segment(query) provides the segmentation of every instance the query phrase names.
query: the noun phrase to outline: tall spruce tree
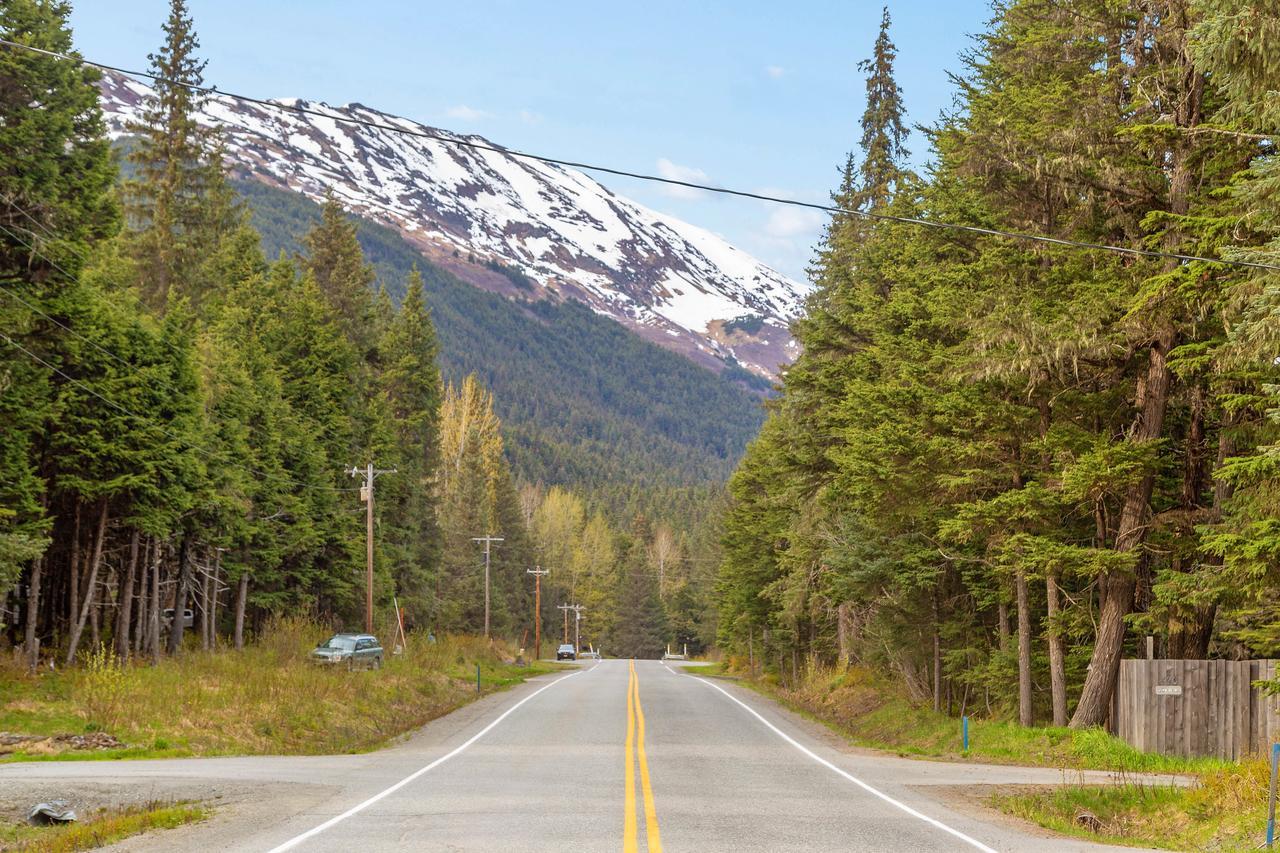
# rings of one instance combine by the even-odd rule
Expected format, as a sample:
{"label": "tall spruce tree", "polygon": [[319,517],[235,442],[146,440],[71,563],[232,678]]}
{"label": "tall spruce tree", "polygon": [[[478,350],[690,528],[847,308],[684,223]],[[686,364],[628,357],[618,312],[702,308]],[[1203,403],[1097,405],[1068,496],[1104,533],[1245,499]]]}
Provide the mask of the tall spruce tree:
{"label": "tall spruce tree", "polygon": [[380,390],[384,395],[394,437],[398,476],[388,480],[383,501],[384,540],[398,592],[413,621],[425,623],[435,615],[433,587],[440,560],[440,538],[436,504],[440,454],[440,408],[442,399],[441,380],[437,363],[438,345],[430,313],[425,303],[421,273],[413,269],[400,310],[389,320],[378,348]]}
{"label": "tall spruce tree", "polygon": [[904,164],[910,155],[905,144],[908,132],[904,122],[905,112],[901,89],[895,80],[893,64],[898,52],[889,35],[891,20],[887,5],[883,10],[879,31],[874,45],[872,58],[860,62],[858,68],[866,74],[866,106],[861,120],[862,134],[860,139],[861,161],[857,168],[856,181],[845,180],[848,186],[841,186],[841,195],[847,194],[848,205],[859,210],[874,211],[884,207],[898,191],[904,175]]}
{"label": "tall spruce tree", "polygon": [[302,240],[304,250],[302,262],[303,268],[311,274],[324,297],[338,318],[343,331],[362,357],[367,357],[373,348],[375,327],[374,271],[366,261],[356,235],[356,227],[333,195],[329,192],[322,207],[321,220]]}
{"label": "tall spruce tree", "polygon": [[125,185],[125,202],[130,226],[136,233],[130,243],[139,268],[139,291],[154,310],[165,310],[170,299],[178,296],[198,305],[218,287],[212,263],[222,242],[238,223],[233,195],[224,178],[216,131],[198,121],[197,114],[208,99],[201,92],[205,62],[195,55],[200,45],[185,0],[171,0],[169,15],[162,29],[166,39],[158,51],[149,55],[154,88],[143,104],[140,120],[128,127],[135,139],[128,156],[135,168],[135,177]]}

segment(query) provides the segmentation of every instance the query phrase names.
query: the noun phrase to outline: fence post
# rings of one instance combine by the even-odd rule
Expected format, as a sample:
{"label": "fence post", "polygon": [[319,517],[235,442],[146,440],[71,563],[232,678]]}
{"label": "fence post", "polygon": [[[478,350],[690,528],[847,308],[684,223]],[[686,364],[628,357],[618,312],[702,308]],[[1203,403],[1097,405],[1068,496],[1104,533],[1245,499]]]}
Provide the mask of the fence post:
{"label": "fence post", "polygon": [[476,668],[476,687],[477,693],[481,692],[481,667],[479,663],[477,663]]}
{"label": "fence post", "polygon": [[969,723],[967,715],[962,716],[962,735],[963,749],[966,754],[969,750]]}
{"label": "fence post", "polygon": [[1271,849],[1274,844],[1277,785],[1277,771],[1280,764],[1280,743],[1275,743],[1272,748],[1270,782],[1268,802],[1268,817],[1265,848]]}

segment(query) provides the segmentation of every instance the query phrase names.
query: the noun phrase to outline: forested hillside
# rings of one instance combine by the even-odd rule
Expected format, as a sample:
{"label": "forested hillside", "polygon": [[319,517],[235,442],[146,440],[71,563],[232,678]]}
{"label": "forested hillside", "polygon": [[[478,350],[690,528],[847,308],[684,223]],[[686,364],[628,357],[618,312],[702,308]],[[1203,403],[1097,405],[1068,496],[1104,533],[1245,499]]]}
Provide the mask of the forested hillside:
{"label": "forested hillside", "polygon": [[848,212],[834,217],[816,259],[817,290],[795,332],[805,349],[733,480],[721,575],[721,643],[791,678],[808,661],[858,661],[896,674],[916,696],[947,708],[985,702],[1022,720],[1089,726],[1107,716],[1120,656],[1138,654],[1149,634],[1163,657],[1272,656],[1277,652],[1277,348],[1277,271],[1203,260],[1085,249],[915,225],[883,216],[923,219],[1150,251],[1276,265],[1280,260],[1276,206],[1279,67],[1274,49],[1280,22],[1272,7],[1247,0],[1063,5],[1018,0],[1002,5],[963,63],[957,107],[928,132],[934,166],[922,176],[906,168],[903,94],[894,80],[888,15],[866,70],[868,98],[860,144],[835,199]]}
{"label": "forested hillside", "polygon": [[[579,303],[517,302],[473,287],[429,263],[393,229],[356,218],[356,227],[362,248],[391,297],[398,303],[411,268],[418,267],[440,341],[440,363],[446,377],[454,382],[473,372],[495,392],[495,405],[504,422],[514,471],[529,481],[566,484],[618,498],[652,486],[690,486],[724,481],[764,416],[757,397],[738,384],[638,338],[611,319],[598,316]],[[300,236],[320,220],[320,208],[302,196],[249,180],[233,184],[248,204],[269,256],[300,251]],[[744,372],[737,375],[758,392],[762,381]]]}
{"label": "forested hillside", "polygon": [[[43,660],[74,664],[84,648],[109,649],[117,659],[156,662],[189,646],[241,645],[277,617],[300,614],[346,628],[395,624],[391,602],[398,601],[410,628],[527,637],[534,621],[530,567],[548,567],[543,628],[553,636],[559,602],[583,604],[582,638],[624,654],[653,656],[669,641],[699,643],[711,633],[708,571],[718,547],[711,533],[722,477],[759,418],[757,397],[575,305],[513,302],[476,290],[425,264],[390,231],[354,221],[332,200],[322,206],[226,178],[217,128],[195,121],[205,95],[195,27],[183,0],[172,0],[152,69],[158,85],[140,107],[122,174],[102,124],[95,69],[57,56],[73,50],[64,5],[17,0],[0,7],[0,37],[39,50],[0,49],[0,164],[0,290],[5,306],[0,337],[0,629],[35,669]],[[372,618],[366,616],[365,503],[372,501]],[[487,584],[479,536],[496,537]],[[193,626],[175,615],[195,611]]]}

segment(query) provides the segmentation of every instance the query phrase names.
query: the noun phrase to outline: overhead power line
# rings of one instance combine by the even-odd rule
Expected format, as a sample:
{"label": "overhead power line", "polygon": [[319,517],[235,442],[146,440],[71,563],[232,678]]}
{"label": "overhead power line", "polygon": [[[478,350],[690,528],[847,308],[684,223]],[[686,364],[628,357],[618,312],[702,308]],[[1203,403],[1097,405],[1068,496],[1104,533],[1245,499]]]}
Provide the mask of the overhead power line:
{"label": "overhead power line", "polygon": [[182,87],[202,94],[218,96],[290,113],[324,118],[331,121],[425,139],[465,148],[490,152],[548,164],[698,190],[710,193],[853,216],[873,221],[888,222],[1081,249],[1102,251],[1123,255],[1190,262],[1202,262],[1249,269],[1280,271],[1280,265],[1145,249],[941,221],[891,215],[811,202],[661,176],[613,167],[536,154],[459,137],[445,136],[425,129],[405,127],[232,92],[209,86],[198,86],[148,72],[132,70],[0,38],[0,44],[124,75]]}

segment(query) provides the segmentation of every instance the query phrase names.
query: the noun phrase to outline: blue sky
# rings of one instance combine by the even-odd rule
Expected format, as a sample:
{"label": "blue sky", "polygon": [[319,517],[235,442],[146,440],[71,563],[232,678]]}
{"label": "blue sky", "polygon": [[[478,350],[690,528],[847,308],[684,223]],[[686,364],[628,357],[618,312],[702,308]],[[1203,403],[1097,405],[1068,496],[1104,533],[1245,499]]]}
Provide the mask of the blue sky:
{"label": "blue sky", "polygon": [[[855,65],[872,51],[882,2],[711,0],[629,3],[511,0],[432,2],[413,0],[189,0],[208,65],[206,81],[223,88],[266,97],[296,96],[339,104],[353,101],[451,130],[481,134],[501,144],[543,154],[817,201],[826,200],[845,155],[856,143],[865,85]],[[931,123],[953,100],[947,74],[988,18],[987,0],[902,0],[889,3],[898,55],[897,72],[912,122]],[[784,272],[800,278],[823,222],[818,214],[758,202],[706,196],[597,175],[617,192],[715,231]],[[77,46],[90,59],[141,69],[158,42],[168,0],[76,0],[72,17]],[[917,165],[928,158],[918,134],[910,146]]]}

